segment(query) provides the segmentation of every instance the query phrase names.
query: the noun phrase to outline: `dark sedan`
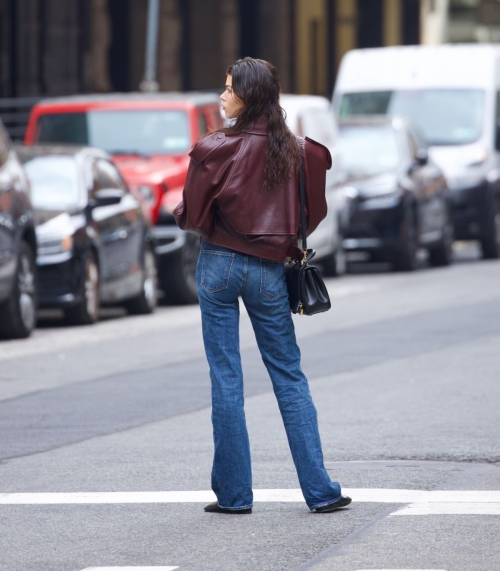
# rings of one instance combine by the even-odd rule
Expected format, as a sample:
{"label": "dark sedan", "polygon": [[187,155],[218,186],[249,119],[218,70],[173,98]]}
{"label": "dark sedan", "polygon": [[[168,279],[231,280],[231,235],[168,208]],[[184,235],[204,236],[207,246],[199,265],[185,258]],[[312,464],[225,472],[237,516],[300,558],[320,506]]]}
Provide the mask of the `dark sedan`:
{"label": "dark sedan", "polygon": [[8,135],[0,121],[0,338],[24,338],[30,334],[36,323],[36,289],[35,285],[36,267],[36,242],[32,208],[29,196],[29,183],[17,156],[13,149]]}
{"label": "dark sedan", "polygon": [[369,116],[344,120],[340,125],[339,146],[342,164],[347,176],[344,192],[350,200],[350,215],[344,237],[344,246],[350,260],[365,258],[375,261],[390,261],[396,270],[409,271],[415,269],[418,248],[427,248],[430,264],[437,266],[449,265],[452,259],[453,226],[451,221],[449,194],[445,178],[439,168],[429,159],[425,142],[406,119]]}
{"label": "dark sedan", "polygon": [[89,324],[98,320],[100,304],[124,304],[130,313],[143,314],[153,312],[157,298],[156,261],[150,235],[150,227],[139,201],[133,196],[107,153],[90,147],[40,146],[18,147],[18,153],[31,184],[31,197],[34,208],[38,249],[39,307],[63,307],[68,321],[75,324]]}

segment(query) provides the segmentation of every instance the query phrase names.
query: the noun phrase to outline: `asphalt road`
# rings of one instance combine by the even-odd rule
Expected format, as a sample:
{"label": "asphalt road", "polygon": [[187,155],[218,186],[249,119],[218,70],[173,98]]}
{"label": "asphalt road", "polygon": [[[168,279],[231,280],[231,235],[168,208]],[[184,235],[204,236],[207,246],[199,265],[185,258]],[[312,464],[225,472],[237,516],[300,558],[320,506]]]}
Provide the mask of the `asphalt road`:
{"label": "asphalt road", "polygon": [[311,514],[297,492],[298,484],[275,399],[245,312],[241,320],[241,344],[246,387],[246,410],[252,449],[255,504],[253,514],[239,517],[203,513],[203,505],[211,501],[210,472],[212,451],[208,368],[204,356],[198,307],[162,307],[151,317],[127,317],[119,311],[109,311],[97,326],[69,328],[47,313],[31,339],[0,343],[0,571],[74,571],[113,568],[245,571],[256,570],[324,571],[393,570],[495,571],[500,567],[500,262],[478,261],[474,247],[458,247],[456,263],[449,269],[422,269],[412,274],[394,274],[365,267],[339,280],[328,280],[333,310],[319,316],[294,318],[302,360],[318,410],[327,470],[353,497],[351,508],[331,514]]}

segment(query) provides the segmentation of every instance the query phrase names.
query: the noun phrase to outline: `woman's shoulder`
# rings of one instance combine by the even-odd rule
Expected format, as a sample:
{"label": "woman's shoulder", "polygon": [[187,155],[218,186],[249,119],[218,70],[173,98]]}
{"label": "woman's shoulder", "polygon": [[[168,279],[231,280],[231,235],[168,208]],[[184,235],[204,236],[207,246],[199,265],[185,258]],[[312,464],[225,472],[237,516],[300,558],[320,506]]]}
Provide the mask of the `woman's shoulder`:
{"label": "woman's shoulder", "polygon": [[332,165],[332,159],[331,154],[328,148],[322,144],[306,136],[307,137],[297,137],[306,161],[310,155],[320,158],[322,158],[325,162],[326,169],[329,170]]}
{"label": "woman's shoulder", "polygon": [[225,133],[217,131],[203,138],[195,144],[189,155],[197,164],[201,164],[208,156],[221,147],[233,147],[236,142],[237,145],[237,138],[231,136],[227,136]]}

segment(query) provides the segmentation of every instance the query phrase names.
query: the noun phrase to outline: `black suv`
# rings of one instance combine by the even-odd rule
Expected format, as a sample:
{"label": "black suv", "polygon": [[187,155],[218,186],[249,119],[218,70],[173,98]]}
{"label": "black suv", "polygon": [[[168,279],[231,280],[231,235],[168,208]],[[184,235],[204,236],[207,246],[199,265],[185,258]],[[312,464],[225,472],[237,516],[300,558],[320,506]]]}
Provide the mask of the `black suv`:
{"label": "black suv", "polygon": [[29,184],[22,167],[5,130],[0,122],[0,338],[21,338],[29,336],[36,323],[36,256],[37,248],[32,209],[29,194]]}

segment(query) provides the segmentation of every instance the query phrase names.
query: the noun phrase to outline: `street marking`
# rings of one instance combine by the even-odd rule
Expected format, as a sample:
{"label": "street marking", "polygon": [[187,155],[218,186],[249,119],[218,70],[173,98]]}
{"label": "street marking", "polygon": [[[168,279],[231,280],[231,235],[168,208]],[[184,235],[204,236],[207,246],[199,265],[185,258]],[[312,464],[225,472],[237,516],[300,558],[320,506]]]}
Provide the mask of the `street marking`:
{"label": "street marking", "polygon": [[[0,505],[61,504],[128,504],[151,503],[209,503],[214,501],[216,495],[210,490],[201,491],[166,491],[144,492],[87,492],[65,493],[6,493],[0,494]],[[343,494],[352,497],[354,502],[409,504],[463,503],[474,504],[500,504],[500,491],[429,491],[394,489],[350,489],[344,488]],[[254,491],[254,502],[303,502],[304,498],[300,489],[264,489]]]}
{"label": "street marking", "polygon": [[374,569],[376,570],[370,569],[372,570],[356,570],[359,571],[446,571],[446,570],[426,569]]}
{"label": "street marking", "polygon": [[468,502],[450,503],[439,503],[414,503],[399,509],[389,515],[394,516],[409,516],[432,515],[500,515],[500,503],[472,503]]}
{"label": "street marking", "polygon": [[82,570],[83,571],[173,571],[180,568],[177,566],[160,566],[162,567],[154,566],[133,566],[119,567],[116,566],[112,567],[89,567]]}

